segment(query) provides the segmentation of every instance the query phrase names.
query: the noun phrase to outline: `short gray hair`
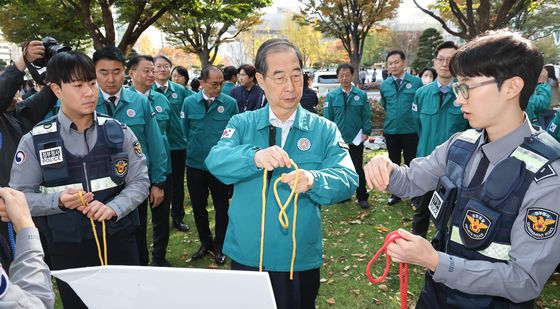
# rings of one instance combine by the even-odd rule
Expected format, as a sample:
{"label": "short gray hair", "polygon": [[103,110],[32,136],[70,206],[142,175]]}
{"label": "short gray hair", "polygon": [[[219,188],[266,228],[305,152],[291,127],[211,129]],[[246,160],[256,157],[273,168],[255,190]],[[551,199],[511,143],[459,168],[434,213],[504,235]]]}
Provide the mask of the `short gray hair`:
{"label": "short gray hair", "polygon": [[300,67],[303,67],[303,63],[301,53],[297,47],[290,41],[286,39],[269,39],[262,44],[258,49],[255,61],[255,65],[257,72],[266,75],[268,69],[266,59],[267,55],[271,53],[283,51],[294,51],[298,59]]}

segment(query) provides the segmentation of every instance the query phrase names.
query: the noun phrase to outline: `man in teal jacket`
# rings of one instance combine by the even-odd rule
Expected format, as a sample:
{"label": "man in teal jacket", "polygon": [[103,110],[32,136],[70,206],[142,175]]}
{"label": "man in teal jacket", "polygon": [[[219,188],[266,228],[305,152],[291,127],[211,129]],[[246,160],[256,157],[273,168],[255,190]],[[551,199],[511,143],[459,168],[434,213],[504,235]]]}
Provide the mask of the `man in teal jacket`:
{"label": "man in teal jacket", "polygon": [[[422,86],[422,82],[420,78],[409,74],[404,71],[406,63],[404,53],[399,50],[394,50],[389,52],[386,58],[389,71],[393,76],[384,80],[380,87],[381,101],[383,107],[385,111],[384,130],[384,135],[389,156],[392,162],[401,165],[401,155],[406,165],[415,157],[418,143],[418,137],[412,115],[412,103],[417,89]],[[401,199],[393,194],[388,200],[388,204],[393,205]]]}
{"label": "man in teal jacket", "polygon": [[362,209],[366,209],[370,207],[367,201],[369,196],[365,186],[365,178],[363,170],[363,158],[364,142],[371,133],[372,126],[371,121],[372,116],[370,107],[366,93],[352,85],[354,69],[351,65],[344,63],[337,67],[337,74],[341,87],[329,92],[325,102],[324,117],[336,123],[341,133],[345,143],[349,145],[349,152],[353,162],[356,171],[359,176],[359,186],[356,192],[358,203]]}
{"label": "man in teal jacket", "polygon": [[535,91],[531,96],[527,107],[525,111],[531,123],[535,125],[539,125],[539,115],[545,112],[549,109],[551,103],[552,97],[552,91],[551,87],[547,82],[548,77],[548,73],[544,68],[539,77],[537,85]]}
{"label": "man in teal jacket", "polygon": [[[453,78],[449,70],[449,60],[459,47],[452,41],[446,41],[436,47],[434,55],[434,67],[437,73],[437,79],[433,82],[418,89],[415,96],[412,106],[412,113],[417,129],[419,140],[416,156],[421,157],[427,156],[439,145],[443,143],[455,133],[464,131],[469,128],[468,121],[464,118],[460,108],[456,103],[456,97],[450,87],[453,82]],[[434,191],[430,191],[418,198],[413,219],[413,226],[412,230],[414,234],[419,235],[425,238],[429,227],[430,219],[428,210],[428,206]]]}
{"label": "man in teal jacket", "polygon": [[[211,149],[219,140],[230,118],[238,112],[237,102],[231,97],[220,92],[223,82],[223,72],[215,66],[208,66],[202,70],[201,75],[203,90],[196,94],[185,99],[181,113],[183,130],[188,142],[186,166],[187,170],[187,185],[191,199],[194,217],[201,245],[197,252],[193,254],[192,258],[197,259],[206,255],[208,251],[214,251],[215,261],[219,264],[224,264],[226,257],[222,253],[222,248],[228,223],[229,187],[215,177],[208,169],[204,161]],[[215,211],[215,233],[213,238],[210,229],[207,208],[209,190],[211,194]]]}
{"label": "man in teal jacket", "polygon": [[[97,80],[100,88],[100,92],[96,110],[115,118],[130,127],[138,139],[137,152],[145,154],[151,184],[149,200],[152,207],[156,207],[163,201],[164,195],[163,187],[165,183],[167,171],[167,157],[163,139],[155,117],[156,113],[149,104],[147,98],[134,91],[123,88],[124,74],[124,56],[120,50],[113,46],[108,46],[96,51],[92,56],[95,63]],[[147,207],[147,199],[138,208]],[[141,265],[147,265],[147,260],[141,261]]]}
{"label": "man in teal jacket", "polygon": [[164,95],[170,103],[171,111],[177,117],[177,122],[170,122],[170,130],[167,135],[171,152],[171,190],[165,193],[171,195],[171,214],[173,226],[180,231],[188,232],[189,228],[183,221],[185,215],[184,206],[184,184],[186,151],[186,139],[180,125],[179,119],[184,99],[195,93],[190,90],[170,80],[172,63],[170,59],[163,55],[154,57],[155,73],[155,81],[152,86],[152,90],[156,90]]}
{"label": "man in teal jacket", "polygon": [[227,66],[226,68],[225,66],[223,73],[224,77],[224,81],[221,92],[223,94],[231,96],[231,90],[236,87],[238,73],[236,68],[233,66]]}
{"label": "man in teal jacket", "polygon": [[[320,284],[320,267],[322,263],[322,240],[320,216],[320,207],[342,201],[351,197],[358,184],[358,178],[347,149],[335,124],[300,107],[299,102],[303,92],[302,57],[295,45],[284,39],[271,39],[261,45],[256,55],[257,80],[264,91],[269,103],[268,107],[234,116],[227,125],[218,144],[213,148],[206,160],[207,167],[221,181],[235,186],[232,202],[229,213],[230,218],[223,251],[232,259],[231,268],[235,270],[258,270],[260,266],[269,273],[278,309],[314,308]],[[292,186],[299,195],[297,203],[297,216],[294,216],[295,204],[289,203],[281,224],[279,220],[279,207],[272,191],[279,177],[278,191],[281,202],[287,201]],[[299,166],[299,171],[294,171],[290,159]],[[295,184],[296,173],[300,177]],[[264,176],[267,180],[263,189]],[[294,272],[290,279],[290,270]]]}
{"label": "man in teal jacket", "polygon": [[[169,102],[164,95],[152,89],[154,82],[154,64],[152,56],[141,55],[137,55],[128,60],[127,66],[132,83],[131,90],[135,91],[140,94],[147,97],[149,102],[155,113],[155,117],[161,132],[161,137],[165,145],[167,163],[166,168],[166,179],[164,187],[164,200],[156,207],[151,207],[153,231],[153,265],[170,267],[171,265],[166,259],[166,253],[169,240],[169,219],[171,195],[171,165],[169,137],[174,133],[174,128],[180,128],[179,115],[172,112],[170,106]],[[140,261],[147,264],[149,259],[146,236],[147,228],[147,207],[139,208],[140,216],[140,227],[137,234]]]}

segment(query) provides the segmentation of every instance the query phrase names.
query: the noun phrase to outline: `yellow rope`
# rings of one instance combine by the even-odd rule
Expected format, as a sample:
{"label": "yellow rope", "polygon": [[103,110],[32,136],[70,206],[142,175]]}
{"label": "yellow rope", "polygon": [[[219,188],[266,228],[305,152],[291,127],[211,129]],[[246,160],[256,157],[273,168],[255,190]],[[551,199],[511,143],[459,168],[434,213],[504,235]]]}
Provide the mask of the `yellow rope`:
{"label": "yellow rope", "polygon": [[[273,189],[276,200],[280,210],[278,217],[279,222],[284,229],[289,229],[289,219],[286,213],[286,210],[292,198],[295,194],[294,203],[294,208],[292,228],[292,256],[290,270],[290,280],[293,280],[293,272],[297,250],[296,233],[297,209],[297,204],[299,193],[295,193],[296,188],[299,180],[299,168],[295,162],[291,161],[292,166],[293,165],[296,172],[296,176],[289,196],[285,203],[281,202],[277,189],[277,186],[282,179],[280,176],[274,183]],[[261,227],[260,254],[259,271],[262,271],[264,248],[264,240],[266,201],[267,171],[265,168],[263,175],[262,204]]]}
{"label": "yellow rope", "polygon": [[[102,221],[103,242],[104,248],[104,260],[103,258],[99,241],[93,218],[94,217],[90,217],[90,222],[94,236],[98,252],[98,256],[102,267],[103,266],[108,265],[107,260],[107,251],[106,230],[105,221]],[[87,201],[83,199],[83,193],[81,189],[78,193],[80,199],[83,205],[86,209],[89,205]]]}

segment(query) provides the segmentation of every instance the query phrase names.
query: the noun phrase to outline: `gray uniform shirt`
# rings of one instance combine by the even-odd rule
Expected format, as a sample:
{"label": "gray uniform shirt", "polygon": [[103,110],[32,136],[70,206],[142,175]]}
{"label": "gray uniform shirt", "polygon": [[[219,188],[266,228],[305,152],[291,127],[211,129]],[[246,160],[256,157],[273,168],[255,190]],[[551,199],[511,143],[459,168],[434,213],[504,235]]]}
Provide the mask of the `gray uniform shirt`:
{"label": "gray uniform shirt", "polygon": [[[10,187],[24,192],[33,216],[43,216],[56,214],[64,212],[58,206],[59,192],[51,193],[41,193],[40,188],[42,181],[42,172],[40,164],[37,158],[32,138],[33,131],[24,136],[20,142],[12,165]],[[124,134],[123,151],[128,154],[128,170],[125,180],[125,188],[106,205],[112,208],[117,213],[117,220],[127,215],[147,198],[150,184],[144,155],[134,147],[138,140],[130,129],[124,128]],[[94,121],[91,127],[83,132],[78,132],[72,122],[61,110],[57,115],[60,126],[59,130],[66,149],[75,156],[84,157],[95,144],[97,139],[97,128],[95,124],[97,120],[97,113],[93,113]]]}
{"label": "gray uniform shirt", "polygon": [[[468,260],[439,252],[439,262],[433,275],[433,279],[451,288],[470,294],[487,295],[504,297],[514,302],[523,302],[536,298],[560,261],[560,237],[555,230],[551,237],[544,239],[536,239],[529,235],[525,228],[529,208],[540,208],[555,214],[560,213],[560,179],[557,175],[560,171],[560,159],[550,164],[555,174],[538,182],[533,181],[527,191],[510,234],[511,246],[508,254],[509,258],[506,263],[495,263],[479,260]],[[414,159],[408,167],[395,165],[390,177],[389,192],[401,197],[421,196],[428,191],[435,190],[439,177],[445,175],[447,156],[449,145],[461,134],[457,134],[438,147],[429,156]],[[481,137],[477,150],[467,165],[464,181],[467,185],[474,175],[482,155],[482,149],[490,161],[486,176],[501,161],[510,156],[523,142],[524,138],[535,132],[526,118],[522,126],[498,140],[484,144]]]}
{"label": "gray uniform shirt", "polygon": [[[15,258],[10,267],[10,280],[7,281],[7,286],[5,290],[0,292],[0,309],[10,309],[27,308],[31,309],[46,308],[53,308],[55,300],[55,296],[52,289],[49,269],[43,260],[44,255],[37,228],[26,228],[19,231],[16,237],[17,245]],[[4,280],[7,276],[3,269],[0,268],[0,275]]]}

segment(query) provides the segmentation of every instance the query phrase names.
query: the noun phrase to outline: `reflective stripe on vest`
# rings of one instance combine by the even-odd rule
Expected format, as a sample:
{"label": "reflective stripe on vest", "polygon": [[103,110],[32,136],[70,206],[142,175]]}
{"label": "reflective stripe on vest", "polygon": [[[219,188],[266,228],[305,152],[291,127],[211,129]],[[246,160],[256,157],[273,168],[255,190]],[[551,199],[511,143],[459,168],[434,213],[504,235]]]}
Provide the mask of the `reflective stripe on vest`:
{"label": "reflective stripe on vest", "polygon": [[46,123],[42,125],[38,125],[33,128],[31,132],[33,136],[44,134],[57,132],[57,122],[55,121],[47,123]]}
{"label": "reflective stripe on vest", "polygon": [[83,188],[82,184],[80,183],[73,183],[75,184],[71,184],[60,186],[52,187],[40,186],[40,192],[42,193],[46,193],[48,194],[61,192],[65,190],[66,189],[71,189],[82,190]]}
{"label": "reflective stripe on vest", "polygon": [[[488,247],[483,250],[477,251],[479,253],[485,256],[495,259],[506,261],[510,261],[509,253],[511,249],[511,245],[505,244],[501,244],[496,242],[492,242]],[[452,228],[450,240],[458,244],[464,245],[459,234],[459,227],[453,226]]]}
{"label": "reflective stripe on vest", "polygon": [[524,162],[525,162],[527,169],[536,174],[542,167],[548,163],[548,159],[532,151],[520,146],[510,155],[516,158]]}

